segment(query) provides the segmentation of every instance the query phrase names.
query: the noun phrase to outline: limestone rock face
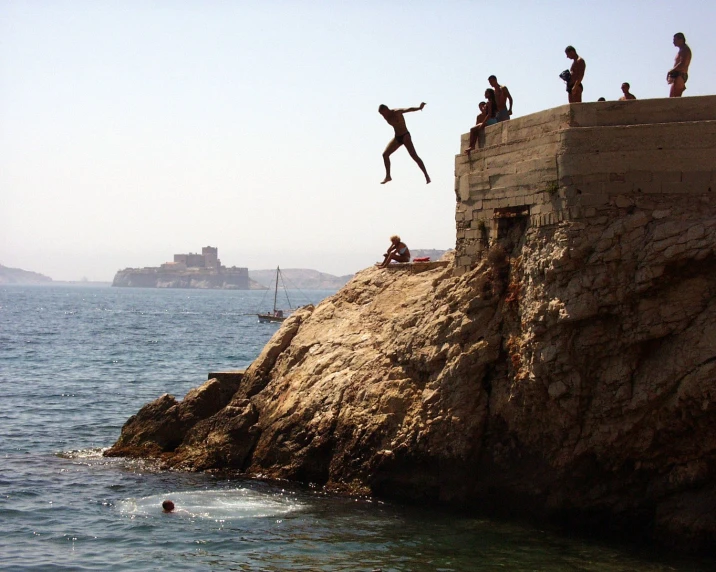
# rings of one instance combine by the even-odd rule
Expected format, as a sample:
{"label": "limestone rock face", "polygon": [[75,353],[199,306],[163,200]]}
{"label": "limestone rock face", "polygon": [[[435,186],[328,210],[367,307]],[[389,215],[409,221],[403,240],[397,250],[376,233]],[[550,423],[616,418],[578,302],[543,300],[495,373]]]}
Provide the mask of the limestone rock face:
{"label": "limestone rock face", "polygon": [[[235,388],[219,388],[211,381],[179,403],[165,395],[130,419],[109,454],[158,456],[170,467],[198,470],[232,468],[254,476],[291,479],[348,491],[416,500],[434,500],[559,520],[661,541],[682,548],[716,548],[716,417],[713,399],[716,392],[716,221],[706,203],[681,204],[667,216],[646,199],[623,208],[613,203],[607,217],[517,230],[491,249],[475,268],[456,277],[451,266],[417,273],[370,268],[359,273],[341,291],[314,308],[302,309],[285,322]],[[201,397],[211,391],[228,399]]]}

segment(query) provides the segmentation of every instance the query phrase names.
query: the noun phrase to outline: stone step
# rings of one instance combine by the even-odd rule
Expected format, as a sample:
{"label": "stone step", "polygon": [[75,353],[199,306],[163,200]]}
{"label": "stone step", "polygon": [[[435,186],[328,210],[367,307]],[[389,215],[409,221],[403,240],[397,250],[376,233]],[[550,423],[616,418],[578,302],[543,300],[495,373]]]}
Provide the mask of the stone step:
{"label": "stone step", "polygon": [[670,98],[644,99],[645,100],[585,103],[572,105],[572,117],[569,126],[576,127],[619,126],[646,124],[660,124],[676,122],[708,121],[716,119],[716,95],[684,97],[676,101]]}
{"label": "stone step", "polygon": [[667,149],[657,150],[653,149],[647,150],[639,149],[631,151],[627,150],[603,152],[573,153],[561,154],[557,156],[558,169],[560,177],[573,176],[585,177],[592,174],[639,172],[643,171],[678,172],[682,171],[684,165],[688,165],[688,171],[703,171],[712,172],[716,167],[716,149]]}
{"label": "stone step", "polygon": [[702,149],[710,149],[713,158],[716,154],[716,120],[694,122],[677,122],[648,124],[589,127],[575,127],[561,132],[560,139],[561,152],[571,153],[599,153],[630,150]]}

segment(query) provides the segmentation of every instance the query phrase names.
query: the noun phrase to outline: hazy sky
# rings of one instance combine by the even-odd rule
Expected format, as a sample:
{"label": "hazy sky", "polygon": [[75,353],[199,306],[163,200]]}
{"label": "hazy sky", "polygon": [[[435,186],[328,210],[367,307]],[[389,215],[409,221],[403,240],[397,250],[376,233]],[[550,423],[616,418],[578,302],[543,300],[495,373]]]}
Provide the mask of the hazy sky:
{"label": "hazy sky", "polygon": [[[41,272],[57,279],[110,280],[119,268],[160,265],[175,253],[197,252],[207,245],[217,246],[222,263],[253,268],[306,267],[336,274],[352,273],[379,260],[391,234],[399,233],[411,248],[454,248],[454,155],[459,152],[459,136],[471,127],[490,73],[508,86],[515,99],[513,118],[567,102],[559,72],[570,66],[563,48],[572,43],[587,62],[584,101],[619,98],[621,82],[629,81],[638,98],[666,97],[665,75],[674,60],[673,33],[683,31],[694,53],[686,97],[716,93],[716,1],[570,1],[294,1],[0,0],[0,264]],[[434,181],[429,185],[403,148],[393,155],[393,182],[384,186],[381,153],[393,132],[376,111],[380,102],[396,108],[416,105],[427,101],[426,110],[406,116],[413,140]]]}

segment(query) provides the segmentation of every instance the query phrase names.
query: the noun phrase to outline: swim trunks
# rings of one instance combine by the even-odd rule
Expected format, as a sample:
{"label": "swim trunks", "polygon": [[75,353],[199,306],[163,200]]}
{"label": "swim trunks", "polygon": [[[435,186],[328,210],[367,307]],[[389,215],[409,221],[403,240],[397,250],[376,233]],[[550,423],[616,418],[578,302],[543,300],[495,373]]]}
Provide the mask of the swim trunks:
{"label": "swim trunks", "polygon": [[496,115],[496,119],[498,123],[499,122],[510,120],[510,116],[508,111],[507,109],[503,109],[499,111],[498,111]]}
{"label": "swim trunks", "polygon": [[491,117],[493,118],[489,118],[485,123],[485,126],[488,126],[496,124],[498,121],[495,117]]}
{"label": "swim trunks", "polygon": [[688,73],[684,72],[676,71],[672,72],[669,72],[669,77],[674,80],[678,78],[679,77],[683,77],[684,81],[684,83],[686,83],[688,79]]}
{"label": "swim trunks", "polygon": [[396,141],[400,144],[403,144],[403,140],[406,135],[410,135],[409,132],[405,131],[407,132],[401,135],[396,135],[395,137]]}

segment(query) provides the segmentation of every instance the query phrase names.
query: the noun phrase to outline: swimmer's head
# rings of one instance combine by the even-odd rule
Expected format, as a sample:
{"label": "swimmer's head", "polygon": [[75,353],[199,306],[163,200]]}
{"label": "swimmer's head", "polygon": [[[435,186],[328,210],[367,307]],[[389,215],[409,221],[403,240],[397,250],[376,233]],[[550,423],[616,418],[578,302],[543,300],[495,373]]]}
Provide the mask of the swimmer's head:
{"label": "swimmer's head", "polygon": [[171,512],[173,511],[175,507],[174,503],[170,500],[169,501],[168,499],[163,501],[162,506],[164,512]]}

